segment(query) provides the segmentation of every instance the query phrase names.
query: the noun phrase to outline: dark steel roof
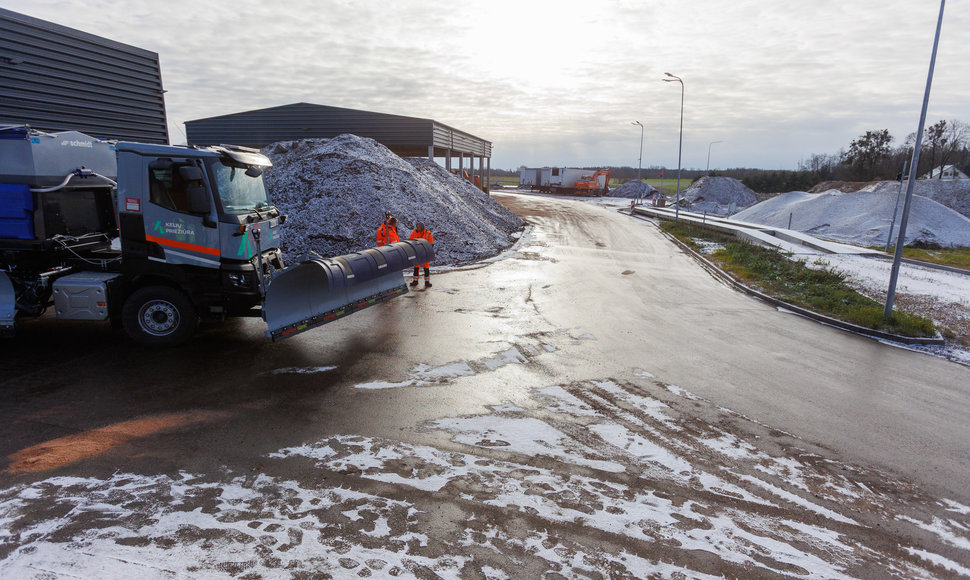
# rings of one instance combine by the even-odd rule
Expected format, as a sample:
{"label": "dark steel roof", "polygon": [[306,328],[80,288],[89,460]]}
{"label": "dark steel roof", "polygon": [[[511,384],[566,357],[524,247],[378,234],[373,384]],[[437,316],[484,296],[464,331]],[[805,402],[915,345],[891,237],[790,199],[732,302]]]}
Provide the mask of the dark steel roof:
{"label": "dark steel roof", "polygon": [[397,154],[404,156],[428,156],[428,147],[433,145],[435,156],[444,157],[450,150],[452,155],[463,154],[467,156],[491,157],[491,142],[432,120],[306,103],[286,105],[189,121],[185,123],[188,143],[192,145],[209,145],[227,143],[257,147],[263,147],[274,142],[310,138],[331,138],[344,133],[375,139]]}
{"label": "dark steel roof", "polygon": [[93,137],[168,144],[168,132],[159,60],[157,53],[0,8],[0,124],[26,124],[44,131],[77,130]]}

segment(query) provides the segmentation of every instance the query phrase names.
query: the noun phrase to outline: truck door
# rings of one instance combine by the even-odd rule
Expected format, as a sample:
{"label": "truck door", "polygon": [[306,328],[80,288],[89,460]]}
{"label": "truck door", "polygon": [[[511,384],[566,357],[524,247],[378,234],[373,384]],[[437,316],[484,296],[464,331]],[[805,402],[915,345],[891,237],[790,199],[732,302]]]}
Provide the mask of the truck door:
{"label": "truck door", "polygon": [[160,245],[164,252],[164,263],[181,264],[219,269],[220,261],[219,235],[216,222],[213,218],[214,206],[201,165],[196,160],[184,159],[159,158],[147,161],[149,196],[144,210],[145,240]]}

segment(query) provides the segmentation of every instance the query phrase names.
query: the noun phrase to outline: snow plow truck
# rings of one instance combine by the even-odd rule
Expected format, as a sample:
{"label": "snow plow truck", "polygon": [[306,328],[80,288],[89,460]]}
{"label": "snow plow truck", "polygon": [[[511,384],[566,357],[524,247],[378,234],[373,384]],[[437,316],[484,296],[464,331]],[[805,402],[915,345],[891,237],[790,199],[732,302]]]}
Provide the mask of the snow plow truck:
{"label": "snow plow truck", "polygon": [[107,321],[123,329],[136,342],[151,346],[176,345],[189,339],[199,323],[240,316],[264,318],[267,338],[278,341],[409,292],[403,270],[433,259],[433,247],[424,240],[411,240],[331,258],[305,257],[286,268],[280,248],[280,230],[287,217],[271,204],[261,174],[272,162],[256,149],[231,146],[188,147],[101,140],[73,131],[46,133],[23,126],[0,126],[0,335],[13,335],[18,320],[39,316],[52,307],[58,319]]}

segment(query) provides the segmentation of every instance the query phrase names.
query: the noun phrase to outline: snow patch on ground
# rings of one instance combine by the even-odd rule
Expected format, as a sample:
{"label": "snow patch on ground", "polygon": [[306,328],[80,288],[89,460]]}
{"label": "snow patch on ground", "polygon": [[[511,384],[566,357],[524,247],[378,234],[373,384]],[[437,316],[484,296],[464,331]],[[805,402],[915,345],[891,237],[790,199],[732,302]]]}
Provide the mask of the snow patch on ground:
{"label": "snow patch on ground", "polygon": [[[496,405],[490,413],[433,420],[424,429],[451,437],[449,448],[357,435],[338,435],[269,453],[265,472],[220,476],[115,474],[109,478],[54,477],[0,491],[0,574],[4,577],[264,577],[330,575],[337,577],[517,577],[526,564],[567,577],[597,576],[709,578],[710,563],[731,575],[849,578],[865,575],[930,578],[943,568],[961,575],[967,570],[970,545],[969,508],[956,502],[924,498],[914,487],[881,474],[787,447],[782,454],[759,447],[757,438],[723,429],[742,420],[730,412],[709,422],[683,413],[700,405],[718,413],[710,403],[678,387],[661,384],[645,370],[639,374],[652,388],[607,379],[536,388],[535,406]],[[287,471],[292,460],[306,476],[299,481],[268,475]],[[449,510],[468,510],[452,534],[451,516]],[[904,538],[926,537],[914,548]]]}

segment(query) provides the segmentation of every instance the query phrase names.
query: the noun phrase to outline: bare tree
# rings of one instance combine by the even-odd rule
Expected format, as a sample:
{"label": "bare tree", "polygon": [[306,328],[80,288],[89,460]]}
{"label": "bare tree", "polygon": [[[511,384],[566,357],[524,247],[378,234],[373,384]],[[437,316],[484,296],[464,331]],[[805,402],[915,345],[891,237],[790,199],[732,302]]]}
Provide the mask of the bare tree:
{"label": "bare tree", "polygon": [[[970,140],[970,127],[965,123],[958,121],[951,121],[947,123],[946,136],[946,141],[947,145],[941,152],[940,163],[940,167],[956,163],[959,159],[962,151],[965,150]],[[942,179],[942,170],[939,175]]]}
{"label": "bare tree", "polygon": [[[962,153],[970,144],[970,126],[963,122],[941,120],[924,130],[922,150],[926,155],[921,157],[920,169],[919,174],[928,173],[932,175],[936,170],[957,162],[961,159]],[[906,144],[911,147],[915,142],[915,133],[911,133],[906,140]],[[942,178],[942,171],[940,171],[936,178]]]}

